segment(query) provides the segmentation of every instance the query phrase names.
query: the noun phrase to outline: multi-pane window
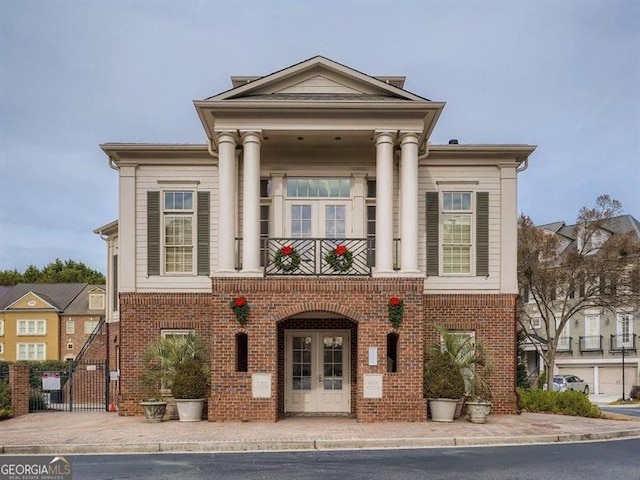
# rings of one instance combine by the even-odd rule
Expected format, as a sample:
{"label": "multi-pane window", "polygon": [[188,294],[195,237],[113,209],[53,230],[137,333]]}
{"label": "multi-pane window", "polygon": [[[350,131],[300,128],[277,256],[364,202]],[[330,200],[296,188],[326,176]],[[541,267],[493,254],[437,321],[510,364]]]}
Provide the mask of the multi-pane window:
{"label": "multi-pane window", "polygon": [[443,223],[442,254],[443,262],[442,266],[444,274],[471,273],[472,224],[472,217],[471,192],[444,192],[442,210]]}
{"label": "multi-pane window", "polygon": [[105,298],[104,294],[93,293],[95,294],[89,294],[89,309],[92,310],[104,310],[105,306]]}
{"label": "multi-pane window", "polygon": [[289,178],[286,180],[287,194],[288,198],[350,198],[350,179],[346,178]]}
{"label": "multi-pane window", "polygon": [[2,343],[0,343],[0,354],[4,354],[4,344]]}
{"label": "multi-pane window", "polygon": [[195,213],[193,201],[193,193],[184,191],[169,191],[164,193],[164,227],[165,273],[193,273],[194,240],[194,219]]}
{"label": "multi-pane window", "polygon": [[46,360],[46,345],[43,343],[18,343],[17,346],[17,351],[16,360]]}
{"label": "multi-pane window", "polygon": [[346,234],[346,209],[344,205],[325,205],[325,232],[326,238],[344,238]]}
{"label": "multi-pane window", "polygon": [[67,320],[66,323],[66,334],[70,335],[74,334],[75,330],[75,321],[73,320]]}
{"label": "multi-pane window", "polygon": [[91,319],[89,320],[85,320],[84,323],[84,333],[86,334],[92,334],[98,324],[98,320],[95,320]]}
{"label": "multi-pane window", "polygon": [[46,320],[18,320],[17,323],[18,335],[46,335]]}
{"label": "multi-pane window", "polygon": [[632,347],[633,340],[632,338],[633,334],[632,327],[632,315],[625,313],[619,313],[617,316],[617,325],[619,344],[623,347],[628,348]]}
{"label": "multi-pane window", "polygon": [[185,337],[195,332],[194,330],[186,329],[166,329],[161,331],[161,336],[166,338],[169,337]]}
{"label": "multi-pane window", "polygon": [[0,336],[4,336],[4,320],[1,320],[0,318]]}
{"label": "multi-pane window", "polygon": [[292,236],[295,238],[310,238],[312,235],[312,209],[311,205],[291,205],[291,224]]}

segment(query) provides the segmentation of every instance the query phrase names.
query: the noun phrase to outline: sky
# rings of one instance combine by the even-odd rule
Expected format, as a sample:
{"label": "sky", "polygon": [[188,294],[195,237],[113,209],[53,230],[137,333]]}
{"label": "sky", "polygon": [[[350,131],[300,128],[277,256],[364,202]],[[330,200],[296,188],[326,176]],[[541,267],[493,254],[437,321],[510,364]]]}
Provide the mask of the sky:
{"label": "sky", "polygon": [[106,272],[106,246],[93,230],[117,218],[117,172],[111,169],[98,144],[109,142],[205,143],[206,138],[192,102],[229,89],[231,75],[266,75],[319,54],[373,76],[406,75],[405,89],[446,105],[430,141],[440,145],[455,137],[460,143],[537,144],[526,171],[519,175],[518,211],[527,214],[538,224],[559,220],[573,222],[581,206],[593,206],[598,195],[606,193],[621,201],[626,212],[640,219],[640,0],[580,1],[252,1],[51,1],[5,0],[0,3],[0,270],[25,268],[32,263],[40,268],[57,258],[78,260],[102,272]]}

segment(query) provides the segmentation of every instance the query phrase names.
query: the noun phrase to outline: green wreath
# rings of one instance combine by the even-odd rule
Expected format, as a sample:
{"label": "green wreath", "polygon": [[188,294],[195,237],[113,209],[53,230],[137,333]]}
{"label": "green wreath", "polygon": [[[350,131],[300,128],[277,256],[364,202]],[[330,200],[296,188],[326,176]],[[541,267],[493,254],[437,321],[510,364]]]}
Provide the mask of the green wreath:
{"label": "green wreath", "polygon": [[277,269],[286,272],[290,272],[296,270],[300,264],[301,260],[300,254],[291,246],[284,246],[276,252],[274,259],[274,263]]}
{"label": "green wreath", "polygon": [[331,266],[334,271],[345,272],[351,269],[353,262],[353,254],[343,245],[339,245],[334,249],[333,249],[325,255],[325,261]]}

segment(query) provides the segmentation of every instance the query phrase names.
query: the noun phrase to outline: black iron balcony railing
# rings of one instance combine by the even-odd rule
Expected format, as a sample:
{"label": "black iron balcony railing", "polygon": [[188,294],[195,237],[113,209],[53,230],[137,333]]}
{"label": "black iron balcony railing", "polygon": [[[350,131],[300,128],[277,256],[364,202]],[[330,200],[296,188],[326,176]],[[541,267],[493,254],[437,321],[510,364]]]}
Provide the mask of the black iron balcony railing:
{"label": "black iron balcony railing", "polygon": [[610,352],[621,352],[623,349],[627,351],[636,351],[636,334],[628,334],[624,335],[621,334],[617,335],[610,335]]}
{"label": "black iron balcony railing", "polygon": [[[334,275],[343,276],[371,276],[371,268],[369,260],[371,249],[369,241],[365,239],[315,239],[267,238],[263,249],[264,259],[264,276],[330,276]],[[330,256],[333,251],[342,252],[332,264]]]}
{"label": "black iron balcony railing", "polygon": [[[296,238],[272,238],[264,236],[261,238],[260,257],[260,266],[264,268],[265,276],[329,276],[333,275],[348,276],[371,276],[372,269],[375,265],[375,240],[372,236],[360,239]],[[344,271],[334,269],[326,260],[327,254],[339,245],[343,245],[351,253],[352,261],[351,267]],[[290,270],[281,269],[276,261],[277,252],[288,246],[295,250],[300,257],[300,263],[297,268]],[[243,242],[241,237],[236,237],[236,256],[235,267],[238,272],[242,269]],[[400,270],[400,239],[396,238],[393,241],[393,269],[396,271]],[[290,259],[282,259],[287,265]]]}
{"label": "black iron balcony railing", "polygon": [[579,336],[579,350],[581,353],[586,352],[602,352],[602,338],[601,334],[600,336]]}
{"label": "black iron balcony railing", "polygon": [[572,341],[573,337],[560,337],[557,344],[556,351],[556,352],[563,353],[572,353]]}

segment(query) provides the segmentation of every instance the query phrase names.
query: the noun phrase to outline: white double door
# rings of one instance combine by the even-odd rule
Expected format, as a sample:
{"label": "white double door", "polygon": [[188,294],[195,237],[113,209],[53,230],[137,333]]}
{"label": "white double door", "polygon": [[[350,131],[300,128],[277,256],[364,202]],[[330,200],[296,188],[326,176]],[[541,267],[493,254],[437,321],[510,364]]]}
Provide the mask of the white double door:
{"label": "white double door", "polygon": [[286,236],[293,238],[346,238],[351,236],[350,227],[349,202],[345,201],[310,200],[297,200],[288,202],[287,209]]}
{"label": "white double door", "polygon": [[326,331],[322,330],[312,331],[288,330],[285,333],[285,411],[295,413],[350,413],[350,330]]}

